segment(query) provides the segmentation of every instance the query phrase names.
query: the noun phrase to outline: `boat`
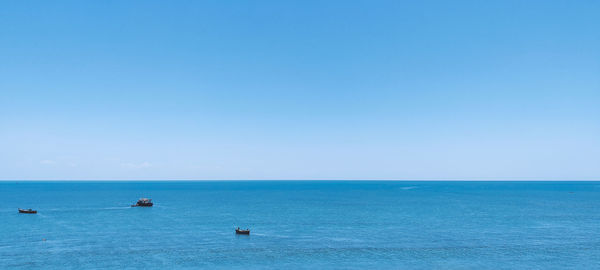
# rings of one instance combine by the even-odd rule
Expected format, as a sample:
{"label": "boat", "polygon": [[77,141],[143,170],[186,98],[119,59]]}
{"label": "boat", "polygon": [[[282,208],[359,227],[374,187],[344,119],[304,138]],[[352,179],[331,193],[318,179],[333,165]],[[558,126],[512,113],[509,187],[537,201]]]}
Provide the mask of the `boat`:
{"label": "boat", "polygon": [[250,234],[250,230],[249,229],[243,230],[238,227],[235,231],[237,235],[238,234],[250,235],[248,234]]}
{"label": "boat", "polygon": [[133,207],[152,207],[153,205],[152,199],[144,198],[140,198],[137,202],[136,204],[130,206]]}
{"label": "boat", "polygon": [[20,208],[18,209],[19,213],[34,214],[38,213],[37,212],[37,210],[34,210],[30,208],[31,209],[22,209]]}

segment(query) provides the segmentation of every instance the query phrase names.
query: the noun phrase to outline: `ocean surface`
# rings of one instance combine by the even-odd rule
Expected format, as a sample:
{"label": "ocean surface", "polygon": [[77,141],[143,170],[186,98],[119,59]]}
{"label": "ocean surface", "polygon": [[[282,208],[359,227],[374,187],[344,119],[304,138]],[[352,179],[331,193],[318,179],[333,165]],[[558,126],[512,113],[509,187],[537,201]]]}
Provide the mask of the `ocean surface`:
{"label": "ocean surface", "polygon": [[[600,182],[417,182],[395,181],[259,181],[129,182],[8,182],[0,182],[0,269],[332,269],[600,269]],[[151,197],[156,205],[151,208],[129,207],[141,197]],[[38,209],[38,215],[17,214],[18,207]],[[234,230],[237,226],[251,229],[251,236],[235,235]]]}

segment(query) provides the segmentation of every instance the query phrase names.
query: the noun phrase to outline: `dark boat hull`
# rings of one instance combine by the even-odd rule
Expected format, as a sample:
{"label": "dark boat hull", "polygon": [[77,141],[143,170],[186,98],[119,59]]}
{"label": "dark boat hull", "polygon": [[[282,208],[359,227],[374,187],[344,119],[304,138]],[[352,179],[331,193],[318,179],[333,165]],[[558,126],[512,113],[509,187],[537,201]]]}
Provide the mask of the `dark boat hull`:
{"label": "dark boat hull", "polygon": [[35,214],[38,212],[35,210],[30,210],[18,209],[19,213],[30,214]]}
{"label": "dark boat hull", "polygon": [[152,207],[153,205],[153,203],[149,203],[151,204],[139,204],[131,205],[131,207]]}
{"label": "dark boat hull", "polygon": [[238,234],[249,235],[250,233],[250,231],[248,230],[237,230],[236,228],[236,234]]}

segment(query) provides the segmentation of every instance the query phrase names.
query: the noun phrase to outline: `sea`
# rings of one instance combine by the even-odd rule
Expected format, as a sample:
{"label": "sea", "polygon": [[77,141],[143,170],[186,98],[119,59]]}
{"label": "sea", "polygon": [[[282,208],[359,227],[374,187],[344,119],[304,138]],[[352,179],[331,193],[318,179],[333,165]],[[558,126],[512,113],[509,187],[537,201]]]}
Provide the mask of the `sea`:
{"label": "sea", "polygon": [[[0,269],[600,269],[600,182],[556,181],[519,182],[381,181],[90,181],[2,181],[0,185]],[[146,208],[129,206],[142,197],[151,198],[156,205]],[[38,214],[19,214],[17,208],[31,208],[38,210]],[[235,235],[236,227],[251,229],[250,235]]]}

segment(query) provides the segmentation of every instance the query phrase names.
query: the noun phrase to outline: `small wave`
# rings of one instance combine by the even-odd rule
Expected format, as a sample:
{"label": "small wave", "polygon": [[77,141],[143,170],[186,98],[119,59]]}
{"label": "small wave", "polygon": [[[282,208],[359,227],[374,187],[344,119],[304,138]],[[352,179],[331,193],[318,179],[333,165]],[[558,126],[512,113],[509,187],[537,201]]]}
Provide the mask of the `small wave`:
{"label": "small wave", "polygon": [[251,235],[264,237],[281,238],[290,238],[292,237],[287,235],[273,234],[257,233],[251,233]]}
{"label": "small wave", "polygon": [[123,206],[121,207],[109,207],[101,208],[99,209],[107,210],[111,210],[126,209],[131,209],[131,206]]}
{"label": "small wave", "polygon": [[351,238],[333,237],[327,237],[329,238],[324,238],[324,239],[337,242],[363,242],[362,240],[358,239]]}
{"label": "small wave", "polygon": [[405,190],[409,190],[419,188],[416,186],[410,186],[408,187],[403,187],[400,189]]}

